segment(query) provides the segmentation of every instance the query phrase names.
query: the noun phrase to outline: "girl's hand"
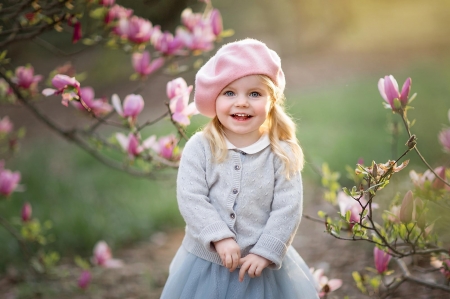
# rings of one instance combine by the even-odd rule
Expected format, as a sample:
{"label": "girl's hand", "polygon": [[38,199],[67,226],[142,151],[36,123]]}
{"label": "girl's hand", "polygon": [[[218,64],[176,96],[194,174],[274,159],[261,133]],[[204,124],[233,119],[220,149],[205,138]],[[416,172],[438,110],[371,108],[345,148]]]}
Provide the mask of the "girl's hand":
{"label": "girl's hand", "polygon": [[250,254],[240,259],[241,269],[240,267],[239,278],[240,283],[244,280],[245,272],[248,272],[248,275],[252,278],[259,277],[262,273],[263,269],[265,268],[272,263],[272,262],[263,257],[260,256],[255,254]]}
{"label": "girl's hand", "polygon": [[227,238],[216,242],[213,242],[216,250],[221,258],[223,265],[227,268],[232,272],[236,269],[239,264],[239,261],[241,256],[240,247],[233,238]]}

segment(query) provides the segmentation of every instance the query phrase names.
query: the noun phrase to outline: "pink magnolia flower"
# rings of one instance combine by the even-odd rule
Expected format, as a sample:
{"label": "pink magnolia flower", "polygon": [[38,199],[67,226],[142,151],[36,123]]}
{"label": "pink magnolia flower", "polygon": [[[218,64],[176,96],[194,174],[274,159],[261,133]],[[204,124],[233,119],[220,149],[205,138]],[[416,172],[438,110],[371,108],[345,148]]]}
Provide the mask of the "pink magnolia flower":
{"label": "pink magnolia flower", "polygon": [[107,24],[118,19],[124,18],[128,18],[133,14],[133,10],[132,9],[128,9],[122,6],[116,4],[110,8],[106,16],[105,17],[104,22]]}
{"label": "pink magnolia flower", "polygon": [[79,288],[84,289],[86,289],[89,285],[92,278],[90,271],[86,270],[83,270],[78,280],[78,284]]}
{"label": "pink magnolia flower", "polygon": [[379,274],[382,274],[387,271],[389,262],[391,258],[391,255],[388,253],[382,250],[377,247],[374,247],[374,261],[376,269]]}
{"label": "pink magnolia flower", "polygon": [[32,207],[30,203],[26,202],[23,206],[21,212],[21,218],[23,222],[27,222],[31,219],[32,213]]}
{"label": "pink magnolia flower", "polygon": [[80,88],[80,101],[71,101],[71,104],[81,111],[90,111],[97,116],[106,114],[112,111],[112,106],[108,103],[106,98],[94,99],[95,94],[93,88],[89,87]]}
{"label": "pink magnolia flower", "polygon": [[398,99],[400,101],[402,109],[408,104],[408,98],[411,86],[411,78],[409,78],[405,81],[400,94],[398,87],[398,83],[392,75],[390,75],[380,79],[378,85],[379,91],[384,100],[391,106],[392,110],[397,110],[401,107],[395,107],[394,99]]}
{"label": "pink magnolia flower", "polygon": [[178,141],[175,135],[170,135],[161,137],[156,142],[156,136],[150,136],[147,140],[146,147],[152,149],[160,156],[166,159],[170,160],[174,160],[179,158],[178,148],[177,145]]}
{"label": "pink magnolia flower", "polygon": [[[446,180],[446,168],[443,166],[439,166],[441,167],[438,167],[434,170],[437,175],[441,178],[445,180]],[[435,178],[434,183],[433,181],[432,187],[436,189],[444,189],[446,186],[444,182],[438,178]]]}
{"label": "pink magnolia flower", "polygon": [[18,86],[23,88],[28,89],[36,88],[37,83],[41,81],[43,76],[39,75],[34,76],[34,68],[31,66],[26,67],[22,66],[16,68],[15,73],[15,77],[12,78],[12,81],[18,85]]}
{"label": "pink magnolia flower", "polygon": [[399,219],[400,210],[400,206],[396,205],[395,206],[391,206],[393,207],[388,212],[387,218],[390,222],[395,223],[400,223],[400,217]]}
{"label": "pink magnolia flower", "polygon": [[[412,181],[415,186],[420,189],[423,189],[426,182],[430,182],[431,186],[436,189],[441,189],[447,186],[443,183],[443,182],[436,178],[436,176],[431,171],[427,169],[423,174],[417,173],[413,170],[411,170],[409,174]],[[441,177],[445,179],[445,167],[440,167],[434,168],[434,172],[438,174]]]}
{"label": "pink magnolia flower", "polygon": [[81,23],[78,21],[73,25],[74,29],[72,39],[72,43],[76,43],[80,40],[82,36]]}
{"label": "pink magnolia flower", "polygon": [[139,44],[147,42],[151,39],[152,35],[155,31],[159,30],[159,27],[155,27],[158,29],[154,29],[152,23],[145,19],[135,16],[128,18],[121,18],[117,26],[115,27],[114,32],[118,35],[129,40],[131,42]]}
{"label": "pink magnolia flower", "polygon": [[190,121],[189,117],[199,113],[196,107],[194,102],[188,104],[190,94],[192,90],[192,85],[188,87],[184,79],[180,77],[171,81],[169,81],[166,88],[167,94],[170,100],[170,108],[172,115],[173,120],[177,122],[182,125],[189,125]]}
{"label": "pink magnolia flower", "polygon": [[409,190],[405,195],[402,201],[399,214],[399,218],[401,222],[406,224],[407,223],[411,222],[413,219],[414,203],[414,199],[413,194],[411,190]]}
{"label": "pink magnolia flower", "polygon": [[144,101],[141,95],[139,95],[131,94],[125,97],[123,104],[123,109],[121,104],[120,99],[116,93],[112,97],[112,103],[117,113],[121,116],[125,118],[130,117],[133,119],[137,117],[141,112],[143,109],[144,105]]}
{"label": "pink magnolia flower", "polygon": [[433,267],[438,268],[440,268],[440,272],[446,277],[446,279],[450,280],[450,259],[444,259],[443,261],[438,259],[434,257],[432,257],[430,263]]}
{"label": "pink magnolia flower", "polygon": [[184,9],[181,15],[181,19],[182,23],[189,31],[193,31],[193,30],[198,24],[202,22],[202,14],[200,13],[193,13],[191,8],[188,8]]}
{"label": "pink magnolia flower", "polygon": [[133,67],[136,73],[140,74],[142,76],[146,76],[152,73],[164,65],[164,58],[160,57],[152,61],[151,62],[151,57],[149,52],[147,51],[142,52],[144,53],[133,53],[132,57],[132,61]]}
{"label": "pink magnolia flower", "polygon": [[7,196],[9,196],[16,188],[21,178],[20,172],[13,172],[7,169],[4,169],[4,161],[0,159],[0,195]]}
{"label": "pink magnolia flower", "polygon": [[131,159],[137,156],[139,156],[143,149],[139,144],[139,140],[137,138],[133,133],[129,133],[128,137],[121,133],[116,133],[116,138],[119,143],[123,149],[127,152],[130,158]]}
{"label": "pink magnolia flower", "polygon": [[166,92],[167,96],[170,100],[187,95],[189,95],[192,90],[192,85],[188,87],[186,81],[181,77],[175,79],[168,82],[166,86]]}
{"label": "pink magnolia flower", "polygon": [[187,30],[181,27],[177,29],[176,34],[190,50],[195,51],[210,51],[214,47],[213,43],[216,37],[213,32],[210,24],[205,23],[201,23],[196,26],[190,31]]}
{"label": "pink magnolia flower", "polygon": [[164,54],[165,55],[181,55],[185,53],[181,50],[184,46],[182,39],[178,36],[173,37],[172,33],[168,32],[164,32],[164,33],[155,34],[152,38],[152,42],[156,50]]}
{"label": "pink magnolia flower", "polygon": [[92,262],[96,265],[98,265],[107,268],[118,268],[123,266],[123,262],[122,261],[117,259],[113,259],[112,256],[111,250],[105,241],[100,241],[95,245],[94,250],[94,255],[92,259]]}
{"label": "pink magnolia flower", "polygon": [[130,159],[134,159],[133,158],[140,155],[145,149],[149,149],[150,148],[154,145],[156,138],[155,136],[151,136],[145,140],[140,145],[140,141],[138,137],[132,133],[131,133],[127,136],[121,133],[116,133],[116,138],[119,143],[124,150],[128,153]]}
{"label": "pink magnolia flower", "polygon": [[7,82],[2,78],[0,78],[0,96],[6,96],[13,92],[11,88]]}
{"label": "pink magnolia flower", "polygon": [[319,269],[315,270],[314,268],[310,268],[310,271],[314,279],[317,288],[319,293],[319,297],[321,298],[325,296],[329,293],[334,291],[338,289],[342,286],[342,280],[340,279],[333,279],[329,280],[328,277],[327,277],[323,275],[324,271],[323,269]]}
{"label": "pink magnolia flower", "polygon": [[222,33],[223,29],[223,24],[221,15],[218,9],[214,9],[211,11],[210,18],[210,19],[212,30],[215,36],[219,36]]}
{"label": "pink magnolia flower", "polygon": [[42,95],[48,96],[56,94],[62,94],[62,104],[68,107],[68,102],[74,98],[79,99],[80,95],[79,96],[80,90],[80,84],[74,77],[70,77],[65,75],[57,74],[52,80],[52,85],[57,89],[47,88],[42,91]]}
{"label": "pink magnolia flower", "polygon": [[10,133],[13,129],[13,123],[10,121],[8,116],[6,116],[1,119],[0,117],[0,134],[6,134]]}
{"label": "pink magnolia flower", "polygon": [[450,153],[450,128],[444,128],[439,134],[439,140],[442,146],[444,151]]}
{"label": "pink magnolia flower", "polygon": [[107,6],[111,6],[115,4],[115,0],[100,0],[99,3],[99,5]]}
{"label": "pink magnolia flower", "polygon": [[337,199],[340,210],[341,215],[345,216],[345,215],[349,210],[351,212],[350,217],[350,228],[354,227],[353,226],[352,222],[357,224],[360,220],[360,213],[362,212],[362,208],[360,204],[354,199],[350,196],[349,196],[342,191],[340,191],[339,193],[338,191]]}

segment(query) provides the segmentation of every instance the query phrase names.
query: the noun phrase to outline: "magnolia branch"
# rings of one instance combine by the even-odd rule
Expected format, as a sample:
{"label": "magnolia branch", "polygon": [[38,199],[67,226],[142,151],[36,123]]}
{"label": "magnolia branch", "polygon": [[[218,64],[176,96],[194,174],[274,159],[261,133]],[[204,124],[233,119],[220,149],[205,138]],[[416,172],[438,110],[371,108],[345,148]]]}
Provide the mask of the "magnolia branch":
{"label": "magnolia branch", "polygon": [[[6,82],[10,85],[17,97],[19,101],[41,121],[45,124],[51,129],[68,140],[74,143],[94,157],[96,159],[106,165],[114,169],[125,171],[133,176],[146,177],[154,179],[156,178],[153,173],[132,168],[127,167],[122,164],[117,162],[102,155],[94,148],[88,144],[85,140],[78,135],[76,129],[65,130],[52,121],[45,115],[40,111],[31,103],[23,97],[20,91],[12,81],[0,70],[0,77],[4,78]],[[173,166],[171,162],[167,161],[168,165]]]}
{"label": "magnolia branch", "polygon": [[[429,164],[425,159],[420,152],[417,147],[417,145],[414,145],[414,149],[422,161],[427,167],[435,176],[435,177],[441,181],[446,185],[450,187],[450,183],[445,180],[445,179],[440,177]],[[405,113],[402,113],[401,116],[407,132],[410,138],[414,137],[413,136],[411,133]]]}
{"label": "magnolia branch", "polygon": [[435,289],[439,289],[444,291],[450,293],[450,287],[440,284],[435,283],[414,277],[410,272],[404,261],[400,259],[396,258],[393,260],[395,260],[400,269],[402,273],[402,280],[392,285],[394,289],[398,287],[399,285],[405,281],[410,281],[430,288]]}

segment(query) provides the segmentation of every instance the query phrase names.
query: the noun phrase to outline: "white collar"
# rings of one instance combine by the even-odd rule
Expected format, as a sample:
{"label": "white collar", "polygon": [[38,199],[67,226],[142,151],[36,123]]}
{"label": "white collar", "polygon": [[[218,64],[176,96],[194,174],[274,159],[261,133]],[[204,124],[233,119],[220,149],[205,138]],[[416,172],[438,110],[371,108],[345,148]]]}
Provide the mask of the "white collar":
{"label": "white collar", "polygon": [[266,133],[261,136],[259,140],[252,144],[248,146],[241,148],[239,148],[234,145],[224,136],[226,141],[227,149],[232,149],[230,150],[237,149],[248,154],[254,154],[264,149],[268,146],[270,145],[270,140],[268,134],[267,135]]}

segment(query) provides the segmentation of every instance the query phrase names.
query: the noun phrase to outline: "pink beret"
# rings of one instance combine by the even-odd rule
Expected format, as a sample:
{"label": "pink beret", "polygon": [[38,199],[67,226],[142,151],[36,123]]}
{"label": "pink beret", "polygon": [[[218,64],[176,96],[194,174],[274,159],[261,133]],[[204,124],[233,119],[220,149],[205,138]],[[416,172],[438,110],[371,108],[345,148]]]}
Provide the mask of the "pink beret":
{"label": "pink beret", "polygon": [[277,53],[270,49],[262,42],[252,39],[245,39],[243,40],[229,43],[221,47],[214,56],[209,59],[200,69],[196,75],[195,82],[195,93],[194,98],[195,104],[200,113],[208,117],[212,118],[216,115],[215,104],[217,98],[222,89],[234,81],[245,76],[259,74],[268,76],[283,91],[286,84],[284,74],[281,68],[281,61]]}

